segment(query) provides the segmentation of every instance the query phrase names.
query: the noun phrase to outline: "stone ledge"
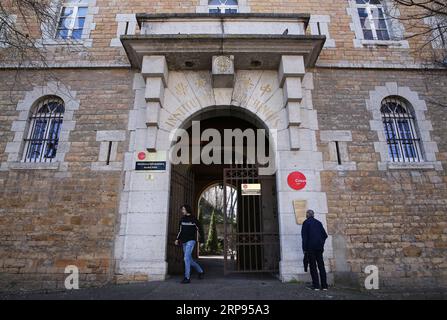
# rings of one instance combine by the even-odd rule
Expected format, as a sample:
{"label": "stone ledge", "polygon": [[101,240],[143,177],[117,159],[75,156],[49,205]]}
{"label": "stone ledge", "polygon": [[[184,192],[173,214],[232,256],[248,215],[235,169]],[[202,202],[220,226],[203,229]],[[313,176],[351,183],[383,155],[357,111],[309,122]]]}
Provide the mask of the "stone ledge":
{"label": "stone ledge", "polygon": [[432,170],[441,171],[443,170],[442,163],[438,161],[434,162],[422,162],[416,163],[418,162],[410,163],[404,163],[382,162],[378,162],[379,171],[380,170],[384,171],[387,170]]}
{"label": "stone ledge", "polygon": [[409,48],[408,42],[406,41],[386,40],[359,40],[359,44],[363,46],[370,47],[382,47],[401,48]]}
{"label": "stone ledge", "polygon": [[58,170],[60,167],[61,162],[40,163],[33,163],[18,162],[14,163],[10,163],[8,164],[8,168],[12,170]]}

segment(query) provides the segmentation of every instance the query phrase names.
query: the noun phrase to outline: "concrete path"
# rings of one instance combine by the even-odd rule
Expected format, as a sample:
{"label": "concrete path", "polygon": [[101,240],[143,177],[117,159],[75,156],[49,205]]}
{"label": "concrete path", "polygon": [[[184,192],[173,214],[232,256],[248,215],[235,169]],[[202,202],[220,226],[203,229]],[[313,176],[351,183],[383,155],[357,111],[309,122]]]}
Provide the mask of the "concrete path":
{"label": "concrete path", "polygon": [[88,300],[99,299],[119,299],[125,300],[129,299],[144,300],[334,300],[397,299],[446,299],[446,293],[438,290],[430,292],[386,292],[379,290],[363,292],[348,289],[331,287],[328,291],[311,291],[305,288],[307,284],[301,283],[283,283],[271,276],[265,275],[239,275],[223,277],[223,268],[222,263],[214,259],[208,260],[200,259],[204,267],[208,271],[204,280],[199,280],[193,275],[191,284],[180,284],[181,277],[173,277],[165,281],[120,285],[111,285],[100,288],[90,288],[70,291],[47,293],[0,294],[0,300],[9,299],[84,299]]}

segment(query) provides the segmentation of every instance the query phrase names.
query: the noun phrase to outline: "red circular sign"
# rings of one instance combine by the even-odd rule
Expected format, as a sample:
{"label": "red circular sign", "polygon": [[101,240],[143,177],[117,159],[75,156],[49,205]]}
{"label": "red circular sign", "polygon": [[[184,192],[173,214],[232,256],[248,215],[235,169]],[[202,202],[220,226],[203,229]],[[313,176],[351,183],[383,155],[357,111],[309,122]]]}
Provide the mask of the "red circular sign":
{"label": "red circular sign", "polygon": [[143,160],[147,157],[146,156],[145,152],[142,152],[138,153],[138,158],[139,160]]}
{"label": "red circular sign", "polygon": [[289,186],[293,189],[296,190],[301,190],[306,187],[307,181],[306,176],[300,172],[296,171],[289,174],[287,181]]}

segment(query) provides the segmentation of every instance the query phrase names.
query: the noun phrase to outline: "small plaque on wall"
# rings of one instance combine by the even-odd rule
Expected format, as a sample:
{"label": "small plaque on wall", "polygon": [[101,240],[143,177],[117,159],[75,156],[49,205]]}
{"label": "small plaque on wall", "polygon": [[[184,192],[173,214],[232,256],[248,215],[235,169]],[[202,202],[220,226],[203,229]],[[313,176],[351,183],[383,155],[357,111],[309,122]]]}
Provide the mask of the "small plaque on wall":
{"label": "small plaque on wall", "polygon": [[293,203],[294,211],[295,213],[296,223],[302,225],[305,220],[306,220],[307,202],[306,200],[294,200]]}

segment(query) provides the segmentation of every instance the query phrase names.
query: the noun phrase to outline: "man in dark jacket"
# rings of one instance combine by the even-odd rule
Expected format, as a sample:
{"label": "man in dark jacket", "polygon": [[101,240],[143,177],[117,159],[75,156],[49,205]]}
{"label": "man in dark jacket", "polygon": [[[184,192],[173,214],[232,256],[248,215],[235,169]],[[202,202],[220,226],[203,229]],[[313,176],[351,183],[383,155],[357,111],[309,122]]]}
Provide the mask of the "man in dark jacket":
{"label": "man in dark jacket", "polygon": [[202,243],[204,242],[204,234],[202,226],[199,222],[191,213],[192,211],[190,205],[184,205],[180,208],[182,215],[179,224],[179,231],[177,237],[175,241],[175,245],[182,245],[184,254],[184,258],[185,268],[184,278],[181,283],[185,284],[190,282],[190,274],[191,266],[197,271],[199,275],[199,279],[203,279],[204,272],[201,266],[194,260],[192,256],[192,252],[196,244],[197,232],[199,233],[199,242]]}
{"label": "man in dark jacket", "polygon": [[[307,218],[303,223],[301,232],[302,240],[302,245],[303,251],[308,258],[310,271],[312,279],[312,286],[308,287],[309,289],[316,290],[320,290],[320,279],[321,281],[321,289],[326,290],[328,288],[324,263],[323,258],[324,244],[328,236],[321,222],[314,218],[314,211],[309,209],[306,213]],[[318,265],[319,277],[317,270]]]}

